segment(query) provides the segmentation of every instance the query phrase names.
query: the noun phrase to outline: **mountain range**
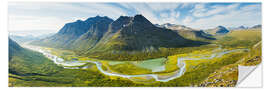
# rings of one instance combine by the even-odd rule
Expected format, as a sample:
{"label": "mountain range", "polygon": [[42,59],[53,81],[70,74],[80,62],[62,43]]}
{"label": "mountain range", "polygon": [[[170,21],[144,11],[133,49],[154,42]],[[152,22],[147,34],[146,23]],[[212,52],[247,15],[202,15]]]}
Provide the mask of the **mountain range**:
{"label": "mountain range", "polygon": [[243,26],[244,25],[237,27],[231,27],[227,29],[231,30],[242,30],[255,29],[261,29],[262,25],[260,23],[259,25],[255,25],[251,27]]}
{"label": "mountain range", "polygon": [[203,30],[209,34],[214,35],[223,35],[230,32],[228,29],[223,26],[218,26],[218,27],[211,29]]}
{"label": "mountain range", "polygon": [[262,27],[262,25],[258,24],[260,25],[256,25],[250,28],[251,29],[261,29]]}
{"label": "mountain range", "polygon": [[193,29],[189,27],[183,25],[179,25],[168,23],[166,23],[161,25],[155,24],[157,27],[166,28],[168,28],[174,30],[195,30],[197,29]]}
{"label": "mountain range", "polygon": [[97,16],[96,17],[88,18],[86,21],[78,20],[75,22],[65,24],[63,28],[62,28],[54,35],[50,37],[33,42],[37,44],[40,43],[39,45],[43,45],[53,47],[61,48],[78,49],[85,49],[93,47],[101,38],[106,31],[107,33],[108,27],[108,26],[113,20],[107,17],[103,17]]}
{"label": "mountain range", "polygon": [[188,39],[195,40],[203,41],[206,40],[215,40],[214,36],[213,38],[212,35],[206,33],[202,30],[200,30],[194,29],[183,25],[179,25],[167,23],[165,24],[160,25],[156,24],[158,27],[170,29],[178,33],[179,35],[184,37]]}
{"label": "mountain range", "polygon": [[[152,51],[157,50],[161,47],[166,48],[177,48],[182,47],[197,46],[201,45],[208,44],[208,42],[197,41],[191,40],[182,36],[182,35],[175,31],[168,28],[164,28],[158,27],[153,24],[142,15],[136,15],[133,17],[125,16],[121,16],[115,21],[107,17],[102,17],[98,16],[89,18],[84,21],[78,20],[75,22],[65,24],[63,28],[59,32],[54,35],[50,37],[32,42],[32,44],[59,48],[77,50],[83,50],[91,52],[124,51]],[[201,35],[202,31],[198,31],[193,34],[196,35]]]}
{"label": "mountain range", "polygon": [[33,41],[42,39],[48,37],[52,36],[53,34],[54,36],[54,33],[50,33],[48,34],[44,34],[36,36],[30,35],[21,36],[19,35],[10,34],[9,37],[10,38],[16,42],[21,44],[26,43]]}
{"label": "mountain range", "polygon": [[249,28],[250,27],[247,27],[242,25],[238,27],[230,27],[227,29],[232,30],[245,30]]}

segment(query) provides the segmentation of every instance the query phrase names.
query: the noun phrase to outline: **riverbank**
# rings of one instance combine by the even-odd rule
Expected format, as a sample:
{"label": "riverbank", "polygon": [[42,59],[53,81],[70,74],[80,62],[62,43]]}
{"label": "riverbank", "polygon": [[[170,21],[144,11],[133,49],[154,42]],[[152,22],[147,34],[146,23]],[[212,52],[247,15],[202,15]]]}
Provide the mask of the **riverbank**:
{"label": "riverbank", "polygon": [[[82,67],[80,66],[87,64],[87,63],[91,63],[95,64],[99,71],[106,75],[111,76],[116,76],[124,78],[142,77],[150,77],[154,79],[156,80],[154,81],[167,82],[176,78],[180,77],[185,73],[186,67],[186,63],[183,61],[188,60],[196,60],[211,59],[221,57],[225,54],[232,53],[230,52],[235,52],[240,51],[247,50],[249,49],[243,49],[225,50],[221,52],[215,53],[213,53],[209,58],[209,54],[208,56],[196,55],[194,56],[202,56],[198,58],[193,58],[192,56],[182,57],[177,57],[177,66],[179,69],[175,71],[176,73],[172,75],[167,76],[156,74],[149,74],[131,75],[123,74],[119,73],[115,73],[110,71],[104,70],[102,66],[103,66],[101,62],[97,61],[90,60],[76,61],[75,60],[71,61],[67,61],[55,55],[51,54],[49,50],[44,50],[40,47],[36,46],[27,45],[23,47],[25,47],[32,50],[37,51],[41,53],[45,56],[52,60],[54,63],[68,69],[85,69],[88,67],[87,65]],[[221,47],[217,48],[220,49],[221,49]]]}

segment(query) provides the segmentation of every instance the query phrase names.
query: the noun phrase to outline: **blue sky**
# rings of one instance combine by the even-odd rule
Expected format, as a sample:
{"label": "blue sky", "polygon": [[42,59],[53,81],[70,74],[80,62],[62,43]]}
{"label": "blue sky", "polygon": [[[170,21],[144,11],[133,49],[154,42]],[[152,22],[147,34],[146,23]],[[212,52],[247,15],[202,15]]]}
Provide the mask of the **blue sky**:
{"label": "blue sky", "polygon": [[90,17],[93,17],[97,15],[103,16],[107,16],[115,20],[122,15],[129,16],[133,16],[137,14],[141,14],[143,15],[154,24],[158,24],[171,23],[185,25],[197,29],[206,29],[213,28],[220,25],[227,27],[236,27],[242,25],[248,26],[252,26],[257,24],[261,24],[261,3],[58,3],[54,2],[50,3],[38,2],[10,2],[8,5],[9,30],[13,31],[36,30],[51,30],[58,31],[63,27],[65,23],[73,22],[79,19],[84,20]]}

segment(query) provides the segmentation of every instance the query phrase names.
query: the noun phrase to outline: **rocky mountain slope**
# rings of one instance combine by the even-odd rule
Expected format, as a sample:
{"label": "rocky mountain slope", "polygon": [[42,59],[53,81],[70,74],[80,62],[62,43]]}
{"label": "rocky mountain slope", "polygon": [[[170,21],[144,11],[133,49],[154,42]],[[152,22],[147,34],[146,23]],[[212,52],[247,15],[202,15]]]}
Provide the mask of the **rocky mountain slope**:
{"label": "rocky mountain slope", "polygon": [[52,47],[63,48],[68,49],[66,48],[73,49],[87,49],[92,47],[98,42],[105,32],[107,32],[108,28],[108,26],[113,20],[107,17],[103,17],[97,16],[95,17],[91,17],[84,21],[78,20],[75,22],[65,24],[63,28],[59,30],[59,32],[52,36],[38,41],[33,42],[32,44],[46,46]]}
{"label": "rocky mountain slope", "polygon": [[170,29],[176,32],[181,36],[182,36],[187,39],[196,40],[202,41],[207,40],[215,40],[214,36],[213,38],[210,34],[208,34],[201,30],[197,30],[183,25],[179,25],[167,23],[165,24],[159,25],[159,27]]}
{"label": "rocky mountain slope", "polygon": [[101,41],[99,42],[97,46],[93,48],[93,51],[98,50],[98,51],[107,50],[120,50],[129,51],[138,50],[143,51],[147,50],[147,51],[151,50],[155,50],[161,47],[170,48],[193,46],[206,44],[202,42],[198,42],[186,39],[181,36],[175,32],[169,29],[161,28],[154,25],[142,15],[137,15],[133,17],[121,17],[119,18],[111,24],[110,25],[109,32],[105,34],[105,35]]}
{"label": "rocky mountain slope", "polygon": [[219,26],[213,29],[204,30],[208,33],[214,35],[222,35],[227,33],[230,32],[228,29],[222,26]]}

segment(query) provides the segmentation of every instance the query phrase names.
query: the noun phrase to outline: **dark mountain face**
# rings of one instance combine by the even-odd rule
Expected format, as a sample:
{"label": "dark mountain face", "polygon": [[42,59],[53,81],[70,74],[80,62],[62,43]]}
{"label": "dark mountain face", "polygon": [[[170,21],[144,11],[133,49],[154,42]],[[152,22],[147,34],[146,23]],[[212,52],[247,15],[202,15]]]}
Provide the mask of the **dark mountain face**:
{"label": "dark mountain face", "polygon": [[235,27],[231,27],[227,29],[231,30],[245,30],[250,29],[248,27],[241,25],[243,26]]}
{"label": "dark mountain face", "polygon": [[146,27],[144,28],[149,27],[147,28],[155,27],[152,23],[143,16],[141,15],[138,15],[134,16],[134,17],[131,23],[134,25],[136,25],[138,27]]}
{"label": "dark mountain face", "polygon": [[194,33],[196,39],[195,40],[205,39],[208,40],[215,40],[217,39],[211,36],[213,35],[208,34],[201,30],[199,31],[196,31],[194,30],[190,32]]}
{"label": "dark mountain face", "polygon": [[114,21],[106,17],[98,17],[90,18],[84,21],[77,21],[73,23],[66,24],[58,33],[53,36],[36,42],[40,45],[43,45],[51,47],[61,48],[75,50],[80,50],[78,51],[93,53],[97,51],[101,52],[114,51],[148,51],[157,50],[160,48],[172,48],[192,46],[196,46],[204,44],[208,44],[204,42],[199,42],[186,39],[180,35],[176,32],[169,29],[157,27],[154,25],[142,15],[137,15],[133,17],[124,16],[120,16],[117,20]]}
{"label": "dark mountain face", "polygon": [[[203,44],[201,43],[196,43],[190,40],[188,40],[179,35],[175,32],[169,29],[161,28],[157,27],[151,23],[151,22],[141,15],[137,15],[133,17],[126,17],[126,20],[120,19],[124,17],[121,17],[115,21],[109,26],[112,27],[117,27],[114,34],[107,33],[99,43],[91,50],[94,51],[101,51],[105,50],[114,51],[132,51],[136,50],[141,51],[156,49],[160,47],[170,48],[187,46],[198,45]],[[120,23],[117,21],[122,21],[122,23],[120,24],[113,24],[116,23]]]}
{"label": "dark mountain face", "polygon": [[215,35],[222,35],[227,33],[230,32],[229,30],[222,26],[219,26],[213,29],[204,30],[207,32],[207,33]]}
{"label": "dark mountain face", "polygon": [[[98,16],[94,17],[91,17],[84,21],[78,20],[75,22],[66,24],[58,33],[50,37],[31,43],[34,44],[46,46],[61,48],[65,48],[74,49],[75,47],[79,49],[84,49],[92,47],[96,42],[100,40],[100,39],[103,35],[108,30],[108,26],[113,20],[107,17],[103,17]],[[81,43],[87,44],[85,46],[81,46],[80,42]]]}
{"label": "dark mountain face", "polygon": [[79,20],[76,21],[76,22],[65,24],[63,28],[61,29],[60,30],[57,34],[62,35],[66,35],[75,36],[77,37],[83,34],[88,31],[89,28],[91,24],[89,24],[83,21]]}
{"label": "dark mountain face", "polygon": [[89,49],[95,46],[103,36],[108,30],[109,24],[112,23],[112,20],[107,18],[108,19],[104,18],[100,18],[102,19],[98,19],[98,21],[97,21],[93,24],[92,25],[87,32],[82,35],[77,39],[76,39],[72,45],[72,48],[75,49],[81,50],[84,49]]}
{"label": "dark mountain face", "polygon": [[239,26],[238,29],[248,29],[248,27],[243,26]]}
{"label": "dark mountain face", "polygon": [[116,32],[123,27],[127,26],[127,24],[129,24],[133,18],[133,17],[124,16],[120,16],[118,19],[110,24],[109,29],[110,33],[115,33]]}
{"label": "dark mountain face", "polygon": [[262,27],[262,25],[256,25],[252,27],[250,28],[252,29],[261,29]]}
{"label": "dark mountain face", "polygon": [[167,23],[165,24],[163,24],[158,27],[160,27],[170,29],[176,32],[181,36],[182,36],[187,39],[194,40],[204,41],[205,40],[215,40],[215,38],[214,38],[210,35],[205,33],[204,31],[200,30],[193,29],[189,27],[187,27],[183,25],[179,25]]}
{"label": "dark mountain face", "polygon": [[220,26],[218,26],[216,29],[216,34],[220,34],[227,33],[230,31],[225,28],[226,27]]}
{"label": "dark mountain face", "polygon": [[75,22],[65,24],[63,28],[61,29],[60,30],[57,34],[63,34],[70,35],[79,36],[85,33],[89,30],[90,27],[94,26],[98,23],[107,22],[112,22],[113,20],[107,17],[103,17],[97,16],[96,17],[92,17],[87,19],[88,20],[82,21],[83,20],[78,20]]}
{"label": "dark mountain face", "polygon": [[20,52],[22,49],[22,47],[14,41],[9,38],[8,40],[9,46],[9,50],[8,48],[9,52],[9,60],[11,60],[12,56],[16,53]]}

